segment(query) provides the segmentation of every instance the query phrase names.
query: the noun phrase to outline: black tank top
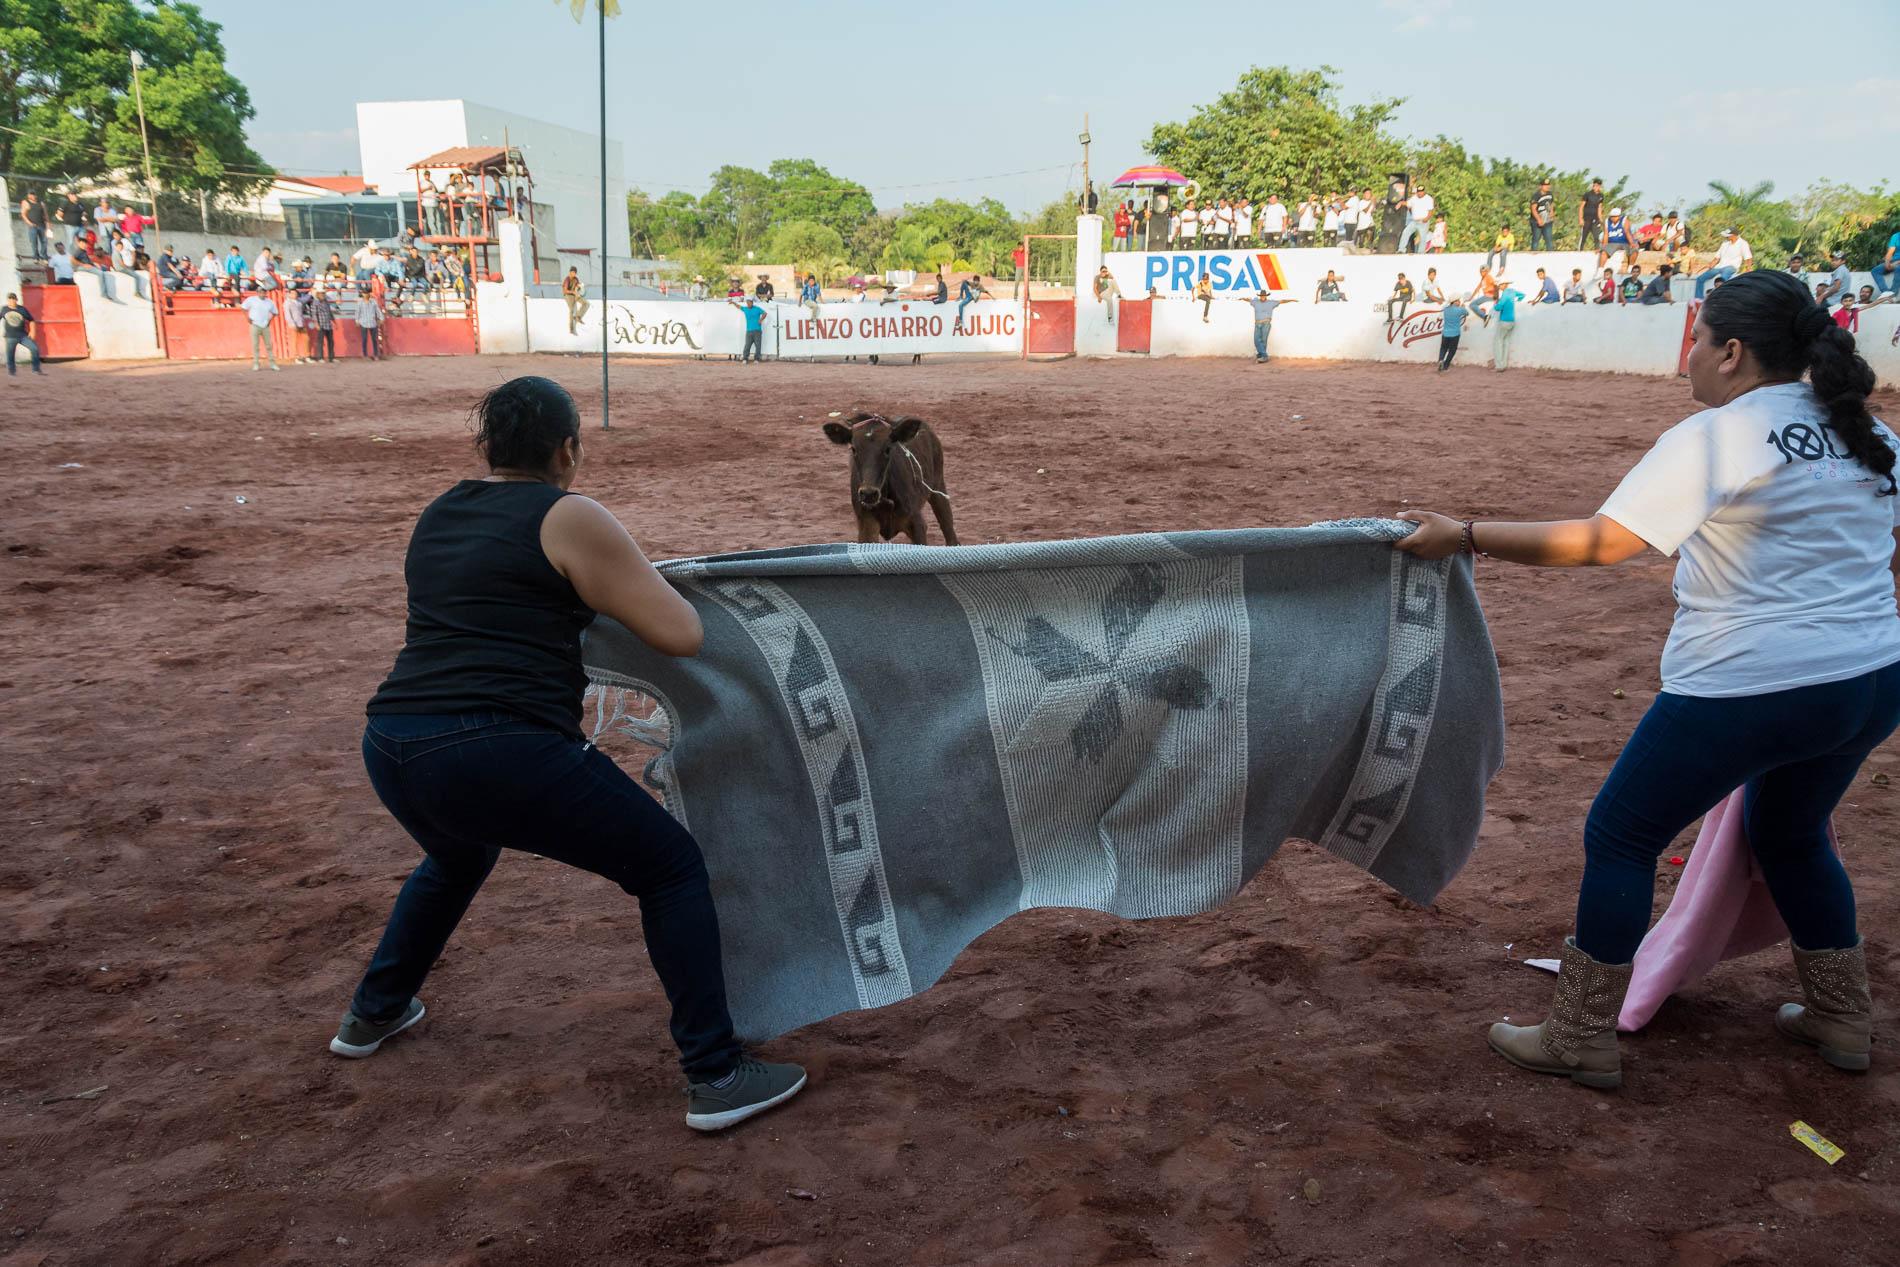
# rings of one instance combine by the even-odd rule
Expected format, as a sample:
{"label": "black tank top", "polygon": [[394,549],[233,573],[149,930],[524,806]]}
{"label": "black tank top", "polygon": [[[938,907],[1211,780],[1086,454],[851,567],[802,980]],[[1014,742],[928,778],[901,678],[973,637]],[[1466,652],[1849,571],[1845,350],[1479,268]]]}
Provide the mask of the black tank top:
{"label": "black tank top", "polygon": [[578,739],[585,679],[579,637],[595,615],[546,557],[539,540],[546,512],[567,493],[544,483],[464,480],[434,501],[418,518],[404,563],[409,605],[405,642],[391,672],[367,706],[369,714],[443,714],[495,709],[551,726]]}

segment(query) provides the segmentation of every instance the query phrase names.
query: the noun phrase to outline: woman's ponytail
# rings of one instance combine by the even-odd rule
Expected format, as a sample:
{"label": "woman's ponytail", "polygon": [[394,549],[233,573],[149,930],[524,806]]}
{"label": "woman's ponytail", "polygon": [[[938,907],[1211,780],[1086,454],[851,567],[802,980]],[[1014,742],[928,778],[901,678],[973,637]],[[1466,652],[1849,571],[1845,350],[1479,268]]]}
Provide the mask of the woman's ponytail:
{"label": "woman's ponytail", "polygon": [[1827,426],[1846,453],[1886,481],[1879,495],[1893,496],[1900,488],[1895,479],[1896,451],[1881,438],[1866,405],[1877,378],[1866,360],[1857,353],[1854,335],[1837,325],[1796,276],[1778,271],[1756,271],[1738,276],[1710,293],[1702,308],[1702,320],[1719,340],[1736,339],[1746,346],[1768,373],[1795,377],[1805,373],[1828,414]]}
{"label": "woman's ponytail", "polygon": [[1828,412],[1828,425],[1847,452],[1865,467],[1887,481],[1880,495],[1894,495],[1898,490],[1894,476],[1896,453],[1877,433],[1866,400],[1876,384],[1876,375],[1868,363],[1857,351],[1854,336],[1831,320],[1810,342],[1807,377]]}

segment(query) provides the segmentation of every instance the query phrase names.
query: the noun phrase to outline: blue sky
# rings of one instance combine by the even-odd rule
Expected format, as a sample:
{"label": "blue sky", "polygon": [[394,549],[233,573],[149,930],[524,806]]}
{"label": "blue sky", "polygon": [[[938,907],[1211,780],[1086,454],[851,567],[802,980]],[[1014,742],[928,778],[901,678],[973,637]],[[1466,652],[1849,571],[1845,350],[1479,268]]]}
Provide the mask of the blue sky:
{"label": "blue sky", "polygon": [[[775,157],[810,157],[872,188],[880,205],[988,193],[1023,211],[1079,186],[1081,118],[1090,114],[1093,174],[1111,176],[1143,158],[1141,144],[1154,121],[1184,118],[1252,65],[1337,66],[1346,100],[1403,96],[1402,132],[1460,137],[1473,151],[1630,176],[1650,204],[1694,201],[1708,180],[1771,180],[1789,194],[1822,177],[1864,185],[1900,177],[1900,0],[1832,0],[1798,24],[1785,4],[1738,0],[1714,9],[1484,0],[1334,0],[1326,4],[991,3],[717,2],[663,5],[624,0],[626,13],[608,23],[610,133],[624,143],[629,181],[648,190],[703,189],[713,168],[728,162],[762,168]],[[402,11],[419,44],[391,28],[388,0],[328,0],[316,6],[251,0],[198,0],[224,30],[230,64],[254,96],[253,144],[287,172],[355,170],[355,100],[462,97],[591,131],[598,117],[593,16],[577,27],[562,0],[471,0]]]}

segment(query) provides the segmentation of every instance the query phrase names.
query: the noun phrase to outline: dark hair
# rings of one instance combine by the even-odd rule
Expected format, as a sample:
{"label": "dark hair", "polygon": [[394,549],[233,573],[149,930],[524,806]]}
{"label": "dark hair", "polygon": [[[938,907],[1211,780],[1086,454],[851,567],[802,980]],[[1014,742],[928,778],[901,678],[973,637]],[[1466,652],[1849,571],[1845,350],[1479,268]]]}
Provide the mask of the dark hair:
{"label": "dark hair", "polygon": [[1808,291],[1805,283],[1783,271],[1753,271],[1735,277],[1705,299],[1700,317],[1718,340],[1740,340],[1770,374],[1805,375],[1828,413],[1826,425],[1860,464],[1887,480],[1881,495],[1895,494],[1895,451],[1879,437],[1865,399],[1877,383],[1875,373],[1856,348],[1854,336],[1836,323]]}
{"label": "dark hair", "polygon": [[554,381],[537,375],[513,378],[485,394],[472,413],[476,445],[492,468],[508,468],[539,472],[546,469],[565,440],[579,436],[580,420],[577,406],[568,392]]}

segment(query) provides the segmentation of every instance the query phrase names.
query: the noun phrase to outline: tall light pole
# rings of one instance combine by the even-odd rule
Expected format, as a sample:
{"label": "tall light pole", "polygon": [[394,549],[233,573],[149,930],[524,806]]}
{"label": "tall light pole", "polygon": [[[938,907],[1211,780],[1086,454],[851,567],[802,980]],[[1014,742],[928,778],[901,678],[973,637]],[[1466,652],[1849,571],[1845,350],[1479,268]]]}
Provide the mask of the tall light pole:
{"label": "tall light pole", "polygon": [[130,51],[130,61],[135,92],[135,102],[139,120],[148,194],[152,201],[154,220],[157,216],[157,186],[153,176],[146,123],[142,103],[142,91],[139,74],[144,64],[142,56],[137,49]]}
{"label": "tall light pole", "polygon": [[603,393],[602,404],[602,429],[610,429],[609,408],[609,355],[608,346],[610,267],[608,244],[609,191],[607,161],[608,143],[607,138],[606,53],[605,42],[608,0],[597,0],[599,48],[600,179],[601,191],[601,344]]}

